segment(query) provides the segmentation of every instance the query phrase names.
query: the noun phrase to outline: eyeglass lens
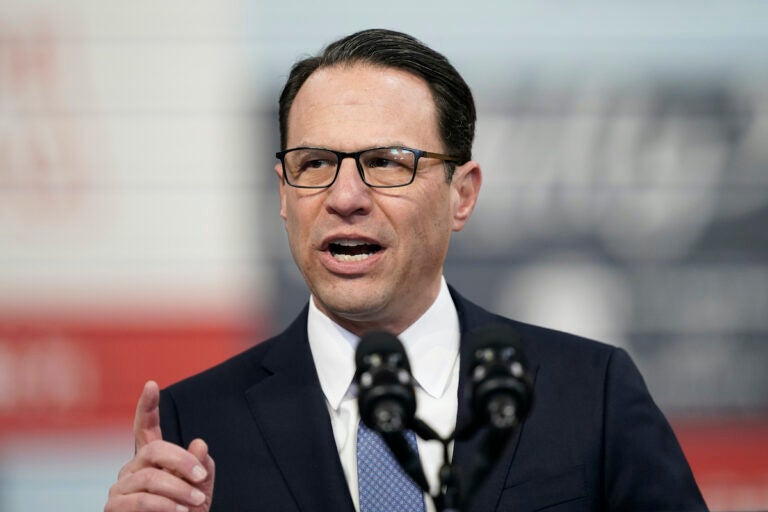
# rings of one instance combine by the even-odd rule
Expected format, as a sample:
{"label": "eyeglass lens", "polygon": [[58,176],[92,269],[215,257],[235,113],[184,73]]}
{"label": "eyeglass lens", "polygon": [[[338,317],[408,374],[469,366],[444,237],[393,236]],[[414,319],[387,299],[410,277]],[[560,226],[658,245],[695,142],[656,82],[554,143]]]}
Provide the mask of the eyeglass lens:
{"label": "eyeglass lens", "polygon": [[[413,152],[404,148],[378,148],[362,152],[357,159],[358,168],[362,170],[365,177],[365,182],[370,185],[387,187],[404,185],[409,183],[413,177],[416,156]],[[334,180],[339,164],[339,156],[331,150],[303,148],[285,153],[285,167],[289,183],[299,186],[312,187],[321,187],[330,185]]]}

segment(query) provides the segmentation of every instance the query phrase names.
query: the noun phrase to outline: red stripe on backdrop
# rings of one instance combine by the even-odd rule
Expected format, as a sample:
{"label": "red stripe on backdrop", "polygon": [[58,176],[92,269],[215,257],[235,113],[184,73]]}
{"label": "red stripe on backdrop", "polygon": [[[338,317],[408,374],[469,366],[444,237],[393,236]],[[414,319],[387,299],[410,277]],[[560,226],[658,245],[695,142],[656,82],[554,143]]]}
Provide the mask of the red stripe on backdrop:
{"label": "red stripe on backdrop", "polygon": [[673,426],[699,485],[710,509],[719,511],[740,510],[768,510],[768,416],[745,418],[720,416],[722,417],[690,419],[673,422]]}
{"label": "red stripe on backdrop", "polygon": [[164,386],[209,367],[241,351],[262,337],[264,325],[198,316],[193,318],[156,319],[143,323],[128,320],[89,322],[44,318],[0,319],[0,435],[68,430],[81,428],[124,427],[131,424],[136,402],[145,381],[151,379]]}
{"label": "red stripe on backdrop", "polygon": [[[241,351],[265,334],[265,324],[212,316],[190,315],[142,322],[126,319],[93,322],[56,318],[0,318],[0,436],[112,427],[124,429],[130,428],[137,398],[146,379],[154,379],[164,386],[209,367]],[[715,511],[768,509],[768,417],[745,419],[719,417],[673,421],[675,430],[709,506]]]}

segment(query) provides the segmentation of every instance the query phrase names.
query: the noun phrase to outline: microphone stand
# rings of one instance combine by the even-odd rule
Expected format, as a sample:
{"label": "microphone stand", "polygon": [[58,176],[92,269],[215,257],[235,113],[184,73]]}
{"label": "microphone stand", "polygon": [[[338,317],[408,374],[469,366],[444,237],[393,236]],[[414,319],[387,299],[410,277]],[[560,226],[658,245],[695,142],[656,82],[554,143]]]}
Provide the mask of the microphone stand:
{"label": "microphone stand", "polygon": [[491,428],[484,434],[484,438],[481,442],[481,448],[469,473],[467,482],[463,482],[461,473],[458,467],[450,461],[450,443],[456,440],[466,439],[475,435],[481,426],[474,422],[461,428],[457,427],[451,435],[446,438],[442,437],[424,421],[415,417],[411,426],[415,434],[426,441],[440,441],[443,447],[443,463],[438,473],[439,487],[437,494],[432,494],[426,483],[416,482],[424,492],[430,496],[438,512],[461,512],[495,463],[497,459],[491,454],[498,454],[517,426],[517,422],[508,428],[499,429]]}

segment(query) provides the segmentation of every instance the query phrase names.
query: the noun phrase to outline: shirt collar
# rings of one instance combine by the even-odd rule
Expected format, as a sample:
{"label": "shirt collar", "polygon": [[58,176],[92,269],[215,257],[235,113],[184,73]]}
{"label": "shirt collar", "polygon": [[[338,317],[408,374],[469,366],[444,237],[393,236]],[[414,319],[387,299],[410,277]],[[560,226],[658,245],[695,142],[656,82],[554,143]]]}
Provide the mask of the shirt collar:
{"label": "shirt collar", "polygon": [[[444,278],[442,278],[438,296],[431,306],[421,317],[398,336],[406,350],[414,378],[419,386],[430,395],[437,398],[441,397],[446,391],[458,354],[460,336],[458,315]],[[322,389],[332,409],[338,409],[349,389],[355,374],[354,353],[360,338],[337,324],[319,310],[311,297],[307,324],[309,343]]]}

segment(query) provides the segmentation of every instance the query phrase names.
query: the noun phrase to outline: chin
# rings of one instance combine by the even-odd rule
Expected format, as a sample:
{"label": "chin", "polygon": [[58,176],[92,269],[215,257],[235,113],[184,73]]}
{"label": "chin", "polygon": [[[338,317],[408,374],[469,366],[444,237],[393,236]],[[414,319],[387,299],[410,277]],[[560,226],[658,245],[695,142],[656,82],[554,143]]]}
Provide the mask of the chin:
{"label": "chin", "polygon": [[377,315],[384,307],[383,301],[381,295],[374,292],[365,292],[358,286],[350,287],[337,287],[328,293],[315,294],[316,299],[322,303],[322,307],[329,316],[335,316],[352,321],[368,321],[374,319]]}

